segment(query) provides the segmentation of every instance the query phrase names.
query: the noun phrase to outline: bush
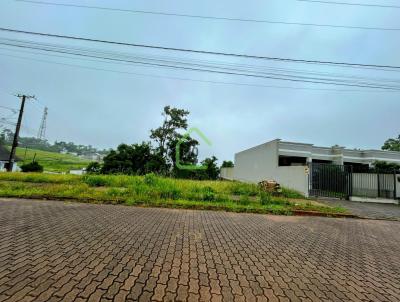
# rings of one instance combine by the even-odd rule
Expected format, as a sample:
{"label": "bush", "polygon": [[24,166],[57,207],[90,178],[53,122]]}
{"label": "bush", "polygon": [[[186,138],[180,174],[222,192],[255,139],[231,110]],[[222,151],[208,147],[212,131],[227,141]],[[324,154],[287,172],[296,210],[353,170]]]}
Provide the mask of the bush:
{"label": "bush", "polygon": [[215,199],[215,194],[214,190],[210,187],[204,187],[202,191],[203,191],[202,198],[205,201],[214,201]]}
{"label": "bush", "polygon": [[24,172],[43,172],[43,166],[41,166],[38,162],[34,161],[33,162],[25,164],[24,164],[20,167],[23,173]]}
{"label": "bush", "polygon": [[95,176],[91,175],[89,176],[85,176],[84,178],[84,182],[88,185],[92,187],[98,187],[107,185],[107,183],[106,179],[101,176]]}
{"label": "bush", "polygon": [[90,162],[87,167],[86,170],[87,173],[91,173],[93,174],[100,173],[101,169],[101,165],[97,162]]}

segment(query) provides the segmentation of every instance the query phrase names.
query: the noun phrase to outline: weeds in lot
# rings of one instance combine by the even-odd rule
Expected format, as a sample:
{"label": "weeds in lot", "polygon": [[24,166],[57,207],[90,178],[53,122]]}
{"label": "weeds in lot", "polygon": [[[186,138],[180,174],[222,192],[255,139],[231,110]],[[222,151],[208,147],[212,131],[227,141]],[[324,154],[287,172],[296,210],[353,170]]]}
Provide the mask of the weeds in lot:
{"label": "weeds in lot", "polygon": [[[144,176],[110,175],[87,175],[83,176],[69,175],[59,175],[27,173],[0,173],[0,196],[5,197],[62,199],[73,199],[87,202],[150,206],[162,207],[208,209],[241,212],[272,213],[289,215],[293,210],[312,210],[327,213],[342,213],[346,210],[339,208],[334,208],[309,202],[300,194],[292,190],[284,189],[282,196],[278,197],[260,191],[257,185],[236,182],[218,181],[201,181],[176,179],[161,177],[152,174]],[[293,202],[286,198],[303,198],[303,202]]]}

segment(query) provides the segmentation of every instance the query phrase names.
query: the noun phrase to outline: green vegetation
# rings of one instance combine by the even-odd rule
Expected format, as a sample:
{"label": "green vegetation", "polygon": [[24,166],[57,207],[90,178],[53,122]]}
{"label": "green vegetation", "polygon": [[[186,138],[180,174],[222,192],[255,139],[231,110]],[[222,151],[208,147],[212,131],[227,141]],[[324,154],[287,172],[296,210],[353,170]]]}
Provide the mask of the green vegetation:
{"label": "green vegetation", "polygon": [[[72,142],[56,141],[53,144],[45,140],[34,137],[27,137],[19,136],[19,145],[25,147],[38,150],[52,152],[60,153],[62,151],[77,153],[79,155],[90,155],[95,153],[106,154],[109,152],[106,150],[98,150],[91,145],[87,146],[83,145],[77,145]],[[13,140],[14,134],[13,130],[5,128],[0,133],[0,144],[11,145]]]}
{"label": "green vegetation", "polygon": [[16,155],[21,160],[19,163],[20,166],[31,162],[35,159],[44,169],[44,171],[55,172],[67,172],[74,169],[81,169],[85,167],[89,164],[89,161],[85,160],[73,155],[67,154],[63,154],[52,152],[43,151],[34,149],[27,149],[25,154],[25,148],[17,148]]}
{"label": "green vegetation", "polygon": [[31,161],[33,162],[26,163],[22,165],[20,167],[23,172],[43,172],[43,166],[42,166],[36,161]]}
{"label": "green vegetation", "polygon": [[400,153],[400,133],[397,138],[390,138],[384,142],[384,145],[382,146],[382,150],[395,151],[399,151]]}
{"label": "green vegetation", "polygon": [[223,161],[222,166],[221,164],[221,168],[232,168],[234,167],[234,163],[231,161]]}
{"label": "green vegetation", "polygon": [[87,175],[83,176],[69,175],[59,175],[28,173],[0,173],[0,196],[5,197],[64,199],[69,199],[87,202],[150,206],[220,210],[240,212],[269,213],[290,215],[294,210],[318,211],[325,213],[345,213],[343,208],[333,208],[305,199],[292,199],[296,194],[290,190],[284,190],[282,196],[277,197],[264,192],[260,192],[258,185],[224,181],[205,181],[177,179],[162,177],[152,174],[141,176],[115,175]]}
{"label": "green vegetation", "polygon": [[[112,150],[104,157],[102,165],[98,167],[88,166],[88,171],[96,170],[102,174],[117,174],[144,175],[150,173],[155,173],[159,175],[176,177],[179,178],[205,180],[215,180],[219,178],[220,169],[217,164],[217,159],[214,155],[199,162],[197,149],[199,142],[187,134],[182,134],[182,132],[188,131],[188,123],[187,118],[189,111],[165,106],[162,113],[163,117],[163,123],[158,128],[150,130],[150,139],[153,141],[131,144],[132,145],[120,144],[116,150]],[[189,166],[195,166],[200,163],[206,169],[180,169],[178,164]]]}

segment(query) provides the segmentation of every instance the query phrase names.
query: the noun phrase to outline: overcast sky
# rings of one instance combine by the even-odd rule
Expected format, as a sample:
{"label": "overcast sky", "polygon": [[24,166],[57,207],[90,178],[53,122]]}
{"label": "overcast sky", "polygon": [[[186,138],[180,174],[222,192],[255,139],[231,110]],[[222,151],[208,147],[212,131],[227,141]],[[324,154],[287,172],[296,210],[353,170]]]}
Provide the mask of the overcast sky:
{"label": "overcast sky", "polygon": [[[168,105],[190,110],[189,125],[200,129],[213,143],[211,147],[200,147],[200,155],[215,154],[220,160],[233,159],[234,153],[276,138],[325,146],[337,144],[352,148],[380,148],[385,139],[400,134],[400,92],[302,83],[165,69],[60,58],[17,51],[13,48],[0,45],[0,105],[18,108],[19,100],[8,93],[24,93],[36,95],[39,101],[27,104],[22,135],[36,135],[44,105],[48,106],[47,138],[51,141],[62,140],[104,148],[115,147],[121,142],[132,143],[148,140],[149,130],[160,125],[162,107]],[[400,66],[400,31],[386,31],[313,27],[186,18],[67,7],[57,7],[7,0],[0,0],[0,27],[126,42],[276,57]],[[63,0],[58,3],[75,3],[128,9],[249,19],[375,27],[400,28],[400,9],[319,4],[292,0],[234,1],[229,0],[177,1],[89,1]],[[190,59],[211,60],[262,66],[328,72],[375,78],[389,78],[400,81],[400,72],[379,72],[375,70],[335,68],[317,65],[237,59],[204,55],[190,55]],[[101,44],[82,42],[78,44],[69,41],[0,32],[0,37],[26,39],[37,41],[120,51],[144,55],[157,55],[182,58],[182,53],[133,48],[111,47]],[[276,87],[243,86],[173,79],[163,77],[177,77],[195,80],[246,83]],[[118,73],[49,63],[42,60],[124,72]],[[9,115],[10,111],[0,108],[0,118]],[[159,77],[134,75],[130,73],[154,75]],[[395,0],[384,4],[396,4]]]}

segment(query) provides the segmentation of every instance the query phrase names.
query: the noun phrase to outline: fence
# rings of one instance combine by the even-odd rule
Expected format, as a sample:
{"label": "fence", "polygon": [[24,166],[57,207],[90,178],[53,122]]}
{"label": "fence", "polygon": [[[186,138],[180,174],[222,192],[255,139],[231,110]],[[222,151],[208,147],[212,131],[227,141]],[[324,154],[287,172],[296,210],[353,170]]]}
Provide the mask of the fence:
{"label": "fence", "polygon": [[355,196],[367,198],[374,198],[395,199],[399,197],[398,187],[399,187],[398,181],[399,183],[398,177],[394,171],[372,171],[372,170],[361,173],[354,173],[351,165],[336,165],[330,164],[312,163],[310,164],[309,181],[309,194],[315,196],[342,198],[349,199],[350,196]]}
{"label": "fence", "polygon": [[314,196],[330,197],[339,198],[344,198],[348,199],[351,194],[352,189],[351,172],[351,166],[338,165],[318,163],[311,163],[309,169],[309,195]]}

